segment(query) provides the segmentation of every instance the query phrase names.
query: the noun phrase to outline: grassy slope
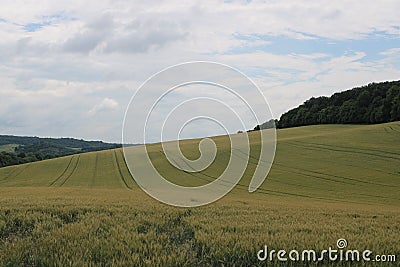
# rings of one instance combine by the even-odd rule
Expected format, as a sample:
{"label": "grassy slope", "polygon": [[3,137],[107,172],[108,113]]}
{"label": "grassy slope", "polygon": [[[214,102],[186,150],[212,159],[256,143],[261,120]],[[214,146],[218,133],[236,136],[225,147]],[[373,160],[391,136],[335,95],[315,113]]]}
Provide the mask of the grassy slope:
{"label": "grassy slope", "polygon": [[[387,124],[362,126],[340,125],[325,125],[278,130],[278,144],[274,165],[266,181],[256,195],[269,194],[347,202],[399,204],[400,174],[399,164],[400,156],[400,123],[391,123]],[[0,169],[0,186],[52,186],[102,188],[131,188],[135,185],[127,170],[120,150],[110,150],[99,152],[89,153]],[[229,145],[227,137],[215,137],[215,141],[219,147],[216,161],[206,170],[200,173],[190,174],[176,170],[166,159],[159,144],[149,145],[149,154],[158,170],[170,180],[179,184],[193,186],[207,183],[222,173],[229,159]],[[252,150],[247,170],[237,189],[247,194],[246,189],[256,165],[260,146],[257,132],[251,134]],[[189,158],[196,158],[199,153],[197,149],[198,140],[189,140],[182,143],[182,149]],[[235,151],[237,157],[246,157],[246,155]]]}
{"label": "grassy slope", "polygon": [[[377,253],[400,254],[399,236],[400,232],[400,197],[398,193],[400,185],[400,122],[386,124],[362,126],[342,125],[327,125],[293,128],[278,131],[278,146],[274,165],[267,179],[259,190],[251,194],[247,192],[247,187],[256,163],[259,143],[255,132],[251,134],[252,145],[251,162],[245,175],[236,189],[218,202],[201,208],[183,209],[166,206],[157,202],[138,189],[127,171],[120,149],[85,154],[0,169],[0,265],[23,263],[35,265],[55,263],[60,265],[115,264],[136,265],[234,265],[258,265],[255,252],[266,244],[273,249],[326,249],[330,246],[335,247],[337,238],[347,238],[351,249],[369,249]],[[181,184],[194,185],[203,184],[220,174],[228,158],[228,144],[225,137],[215,137],[219,149],[216,162],[202,173],[191,175],[176,172],[161,154],[159,144],[149,146],[150,156],[160,171],[172,180]],[[183,152],[194,159],[199,154],[195,148],[199,140],[189,140],[182,143]]]}

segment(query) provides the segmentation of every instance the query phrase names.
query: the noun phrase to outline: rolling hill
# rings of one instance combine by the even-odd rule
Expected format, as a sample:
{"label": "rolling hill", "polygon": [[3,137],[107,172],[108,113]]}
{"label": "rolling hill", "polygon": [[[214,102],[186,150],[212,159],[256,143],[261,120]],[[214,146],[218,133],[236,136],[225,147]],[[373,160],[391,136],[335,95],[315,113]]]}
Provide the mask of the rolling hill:
{"label": "rolling hill", "polygon": [[[321,125],[278,130],[278,145],[274,164],[268,178],[256,195],[262,194],[317,199],[330,201],[349,202],[398,204],[400,200],[398,193],[400,186],[400,122],[364,126],[344,125]],[[97,152],[87,153],[3,168],[0,169],[0,187],[18,186],[105,188],[124,188],[129,189],[137,187],[128,171],[123,158],[122,148]],[[160,144],[148,145],[149,155],[158,171],[169,180],[181,185],[196,186],[208,183],[220,175],[227,164],[230,155],[228,138],[223,136],[213,138],[218,148],[216,160],[210,167],[199,173],[188,173],[175,169],[165,158]],[[246,172],[237,189],[247,193],[247,186],[257,163],[260,143],[256,132],[249,133],[252,142],[250,160]],[[182,152],[190,158],[195,158],[199,156],[197,147],[199,140],[182,141]],[[235,151],[238,157],[247,156]]]}
{"label": "rolling hill", "polygon": [[[373,252],[367,266],[398,266],[396,259],[400,253],[399,235],[400,231],[400,122],[373,125],[319,125],[278,130],[278,142],[275,160],[270,173],[260,189],[253,193],[248,193],[248,184],[257,162],[260,144],[258,131],[249,132],[251,140],[250,162],[243,178],[231,193],[214,203],[198,208],[181,208],[168,206],[153,199],[140,190],[127,170],[121,149],[115,149],[74,155],[15,166],[0,168],[0,266],[266,266],[366,266],[366,261],[331,261],[326,257],[319,261],[279,261],[276,257],[271,260],[259,261],[256,253],[267,245],[270,250],[310,250],[320,251],[330,248],[337,249],[337,240],[345,238],[348,243],[347,249],[369,250]],[[148,145],[149,155],[157,169],[168,179],[178,184],[192,186],[201,185],[213,180],[221,173],[229,157],[229,142],[226,136],[214,137],[218,150],[215,162],[207,169],[199,173],[187,173],[175,170],[167,161],[159,144]],[[182,141],[183,154],[193,159],[199,156],[198,139]],[[383,256],[392,261],[380,262],[374,260]],[[234,151],[234,156],[243,157],[239,151]],[[137,166],[142,164],[139,158]]]}

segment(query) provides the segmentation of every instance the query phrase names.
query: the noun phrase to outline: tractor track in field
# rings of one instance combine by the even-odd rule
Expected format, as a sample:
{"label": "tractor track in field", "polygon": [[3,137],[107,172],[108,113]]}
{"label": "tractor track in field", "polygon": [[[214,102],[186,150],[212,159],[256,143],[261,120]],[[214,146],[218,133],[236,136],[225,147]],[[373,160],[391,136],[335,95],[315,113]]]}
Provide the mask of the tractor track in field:
{"label": "tractor track in field", "polygon": [[[4,177],[0,179],[0,183],[7,180],[11,177],[17,172],[18,172],[19,168],[14,168],[9,174]],[[15,166],[17,166],[16,164]]]}
{"label": "tractor track in field", "polygon": [[61,177],[63,177],[69,168],[72,162],[75,157],[75,155],[71,157],[68,164],[67,165],[63,172],[54,180],[48,185],[50,187],[54,185],[60,178],[61,180]]}
{"label": "tractor track in field", "polygon": [[[288,185],[290,185],[300,187],[311,189],[317,189],[328,192],[337,192],[336,190],[326,189],[316,188],[308,186],[302,185],[283,182],[279,180],[275,179],[269,179],[269,180],[277,182],[281,184]],[[295,172],[295,173],[308,177],[312,177],[325,180],[348,184],[353,185],[357,185],[353,183],[349,183],[341,181],[333,180],[326,178],[321,177],[307,174],[299,172]],[[360,193],[357,195],[361,195],[363,196],[380,198],[387,199],[396,200],[400,200],[400,199],[396,198],[374,195]],[[258,165],[256,163],[249,161],[249,163],[256,165]],[[240,150],[236,150],[244,154],[248,155],[247,154]],[[208,176],[214,179],[217,179],[206,174],[202,174]],[[255,157],[251,156],[249,156],[249,158],[256,159]],[[262,190],[266,191],[270,191],[271,190],[265,189],[261,189]],[[294,173],[293,171],[283,170],[289,172]],[[292,194],[294,193],[280,192],[283,193]],[[325,175],[327,174],[324,174],[320,173],[320,174]],[[261,188],[257,189],[257,190],[261,190],[259,189]],[[240,183],[237,184],[241,185]],[[273,163],[276,164],[278,163]],[[304,170],[307,171],[309,170]],[[245,186],[247,185],[242,185]]]}
{"label": "tractor track in field", "polygon": [[120,178],[125,185],[126,187],[127,188],[131,190],[133,188],[131,187],[130,187],[125,179],[123,174],[122,171],[121,167],[119,163],[116,151],[114,149],[114,161],[116,165],[116,166],[118,169]]}
{"label": "tractor track in field", "polygon": [[[319,175],[329,176],[329,175],[323,173],[306,170],[299,168],[290,167],[290,169],[294,169],[296,171],[290,170],[285,169],[283,168],[288,168],[287,166],[275,162],[274,165],[279,166],[278,170],[301,175],[307,177],[316,178],[314,179],[324,180],[329,182],[333,182],[343,184],[355,185],[355,183],[353,183],[346,181],[340,181],[333,179],[322,177]],[[249,163],[257,166],[260,159],[259,159],[247,154],[240,150],[236,150],[244,155],[249,156],[249,159],[252,159],[257,161],[257,163],[255,163],[250,160],[248,161]],[[330,175],[330,176],[338,178],[343,179],[347,179],[346,177],[336,176],[334,176]],[[268,164],[270,163],[266,162],[265,162],[261,160],[261,162]],[[310,174],[305,172],[315,173],[314,174]]]}
{"label": "tractor track in field", "polygon": [[[327,174],[322,172],[318,172],[304,169],[296,167],[289,167],[283,164],[278,163],[274,162],[273,164],[277,166],[280,166],[284,169],[279,169],[281,170],[289,172],[296,173],[301,175],[315,178],[329,181],[348,184],[353,185],[355,185],[354,182],[365,184],[377,185],[381,186],[392,187],[399,187],[396,185],[391,185],[380,183],[371,182],[343,176]],[[339,181],[334,179],[330,179],[325,177],[321,177],[321,175],[325,176],[338,178],[347,181]],[[258,161],[261,160],[250,155],[248,155],[248,157]],[[235,150],[238,151],[247,156],[247,154],[240,150]],[[298,172],[294,172],[286,169],[293,169],[297,171]],[[250,161],[249,162],[256,165],[258,164]],[[305,172],[312,173],[314,175],[308,174]],[[267,162],[261,161],[267,164],[270,164]]]}
{"label": "tractor track in field", "polygon": [[[195,174],[193,173],[184,171],[184,172],[202,180],[209,182],[213,181],[206,178],[204,178],[198,177],[196,174],[197,174],[205,176],[214,180],[218,178],[201,172],[198,172]],[[343,182],[332,180],[326,178],[326,180],[342,183],[346,183],[344,182]],[[171,159],[177,166],[181,167],[175,160]],[[187,166],[193,170],[195,170],[186,162],[185,162]],[[297,173],[307,177],[310,176],[302,173]],[[238,185],[242,186],[247,187],[246,185],[238,183]],[[249,163],[256,165],[258,164],[249,161]],[[237,155],[236,156],[242,159],[244,159],[244,158]],[[316,178],[325,179],[320,177],[315,176],[315,178]],[[223,167],[222,164],[218,163],[217,164]],[[162,153],[165,155],[163,151],[159,151]],[[224,183],[230,184],[232,184],[228,182],[226,182]],[[244,152],[240,151],[241,152],[244,154],[245,154]],[[355,184],[350,184],[353,185]],[[252,158],[251,156],[250,158]],[[263,190],[262,188],[261,190]]]}
{"label": "tractor track in field", "polygon": [[120,150],[120,154],[125,167],[126,168],[131,179],[135,184],[136,182],[130,171],[128,166],[126,162],[124,154],[122,150]]}
{"label": "tractor track in field", "polygon": [[[386,174],[398,176],[399,173],[393,172],[388,171],[383,169],[377,169],[365,167],[362,168],[368,169],[373,171],[377,171],[382,173],[386,173]],[[392,152],[387,152],[379,150],[372,150],[374,151],[392,154],[400,156],[400,153]],[[344,163],[340,163],[346,166],[354,167],[355,168],[359,168],[359,166],[355,165],[348,164]],[[318,151],[322,151],[324,149],[322,148],[318,148],[316,145],[313,149],[312,147],[311,149]],[[316,143],[310,143],[312,144],[324,146],[334,146],[332,145],[320,144]],[[309,144],[308,143],[299,141],[293,141],[296,142],[305,144]],[[368,149],[356,148],[353,149],[366,150],[368,151]],[[303,147],[309,148],[311,147],[305,145]],[[350,147],[344,147],[347,148],[352,148]],[[291,145],[290,142],[289,145]],[[355,152],[356,154],[358,153],[356,152]],[[400,159],[400,158],[398,159],[399,161]],[[343,147],[345,146],[340,146]],[[375,153],[374,155],[376,155]]]}
{"label": "tractor track in field", "polygon": [[[333,180],[317,176],[309,175],[304,173],[298,172],[288,171],[290,170],[279,169],[282,171],[284,171],[299,174],[303,176],[310,177],[312,177],[320,179],[326,179],[330,181],[335,181],[340,183],[344,183],[353,185],[357,185],[353,183],[345,183],[347,182]],[[315,188],[313,187],[296,184],[287,183],[274,179],[270,179],[272,180],[279,183],[284,184],[302,187],[305,188],[317,189],[322,190],[320,189],[322,188]],[[381,196],[377,195],[373,195],[361,193],[357,194],[363,196],[380,198],[396,200],[400,200],[400,199],[396,198]],[[322,191],[332,192],[336,192],[336,190],[324,189],[323,188]],[[299,170],[307,171],[309,172],[313,172],[311,171],[298,168],[300,169]],[[284,166],[285,168],[285,165],[275,163],[273,164]],[[316,172],[322,175],[328,175],[322,173]],[[256,164],[250,161],[248,162],[256,165]],[[348,178],[346,177],[336,176],[342,178]],[[249,155],[250,158],[255,159],[254,157],[250,156]],[[246,154],[245,153],[239,150],[237,151],[239,151],[244,154]],[[394,185],[392,186],[396,187],[398,186]],[[368,184],[370,183],[366,182],[364,182]],[[294,169],[296,168],[290,167]],[[349,178],[347,179],[351,179],[353,178]],[[380,184],[378,185],[382,185],[384,184]]]}
{"label": "tractor track in field", "polygon": [[[388,127],[391,131],[388,131],[386,132],[393,133],[391,132],[400,133],[400,131],[396,129],[395,130],[392,126],[389,126],[385,127],[385,132]],[[394,126],[398,126],[400,125],[396,125]]]}
{"label": "tractor track in field", "polygon": [[[180,171],[182,171],[185,173],[195,177],[201,180],[208,182],[208,183],[213,181],[214,180],[215,180],[219,177],[214,177],[210,175],[200,172],[190,172],[182,170]],[[175,164],[177,166],[180,168],[182,168],[180,164],[178,164],[175,160],[171,158],[171,159]],[[212,179],[212,180],[205,178],[200,177],[197,175],[202,175]],[[187,166],[193,170],[195,170],[185,161],[184,161]],[[225,181],[224,183],[228,186],[233,184]],[[166,157],[165,153],[161,150],[160,149],[160,154],[161,152],[164,156],[166,159]]]}
{"label": "tractor track in field", "polygon": [[77,158],[76,162],[70,174],[66,176],[66,177],[59,186],[60,187],[62,187],[69,179],[75,172],[78,166],[80,161],[80,156],[82,155],[78,155]]}
{"label": "tractor track in field", "polygon": [[[310,177],[314,178],[342,184],[356,185],[357,183],[370,184],[384,186],[397,186],[395,185],[391,185],[369,182],[347,177],[339,176],[333,174],[333,177],[349,181],[342,181],[319,176],[321,175],[326,176],[332,176],[324,173],[306,170],[305,169],[289,167],[290,168],[298,171],[287,170],[288,166],[282,164],[274,163],[275,165],[279,165],[284,168],[278,168],[282,171],[291,173],[295,173],[306,177]],[[193,173],[184,171],[184,172],[197,178],[207,182],[211,182],[218,178],[201,172]],[[280,194],[280,195],[284,194],[296,196],[311,197],[310,196],[293,193],[277,191],[259,188],[258,191],[270,194],[273,193]],[[385,199],[398,200],[400,199],[394,198],[377,195],[365,194],[361,193],[357,195],[362,196],[380,198]],[[275,179],[273,181],[283,184],[301,187],[306,188],[313,189],[313,187],[283,182]],[[245,155],[250,157],[248,158],[258,161],[255,163],[250,160],[249,161],[250,164],[257,165],[259,160],[259,159],[247,154],[240,150],[235,150]],[[246,190],[248,186],[243,184],[239,183],[237,184],[241,190]],[[334,199],[319,197],[312,197],[313,198],[329,200],[334,201],[338,201],[343,202],[342,200],[338,200]],[[337,192],[336,190],[322,189],[323,191],[330,192]],[[177,166],[182,167],[175,160],[171,159]],[[194,170],[186,161],[183,161],[188,167]],[[236,153],[232,153],[240,158],[245,159]],[[303,172],[309,172],[314,173],[317,175],[308,174]],[[165,157],[165,154],[161,149],[160,151]],[[198,176],[200,175],[205,176],[204,178]],[[221,166],[223,165],[217,162],[215,162]],[[353,202],[356,203],[362,203],[360,202]],[[228,153],[227,151],[222,153]]]}
{"label": "tractor track in field", "polygon": [[95,158],[94,169],[93,174],[90,180],[90,184],[89,187],[93,188],[95,184],[96,176],[97,178],[98,166],[98,161],[99,153],[95,153]]}
{"label": "tractor track in field", "polygon": [[[331,151],[336,152],[353,154],[364,155],[371,157],[371,156],[375,158],[384,158],[389,159],[400,160],[400,157],[394,157],[386,155],[379,155],[379,154],[363,152],[351,150],[341,149],[337,149],[329,147],[324,147],[324,145],[314,145],[310,143],[300,144],[299,144],[292,142],[286,142],[287,144],[298,147],[306,148],[310,150],[323,151]],[[305,145],[305,144],[309,144],[310,145]]]}
{"label": "tractor track in field", "polygon": [[3,179],[0,182],[1,183],[8,180],[9,179],[10,179],[14,178],[18,176],[23,172],[29,167],[31,163],[26,163],[26,166],[19,168],[15,168],[15,170],[14,170],[8,175]]}
{"label": "tractor track in field", "polygon": [[[285,185],[286,185],[304,188],[309,189],[318,190],[322,191],[329,192],[337,193],[337,190],[331,189],[327,189],[323,188],[304,185],[300,184],[283,182],[277,179],[270,178],[267,180],[272,181]],[[381,198],[386,199],[396,200],[400,200],[399,198],[395,198],[377,195],[373,195],[361,193],[358,193],[358,195],[369,197]]]}
{"label": "tractor track in field", "polygon": [[[282,184],[289,185],[291,185],[298,186],[306,188],[310,188],[310,187],[302,185],[288,183],[282,182],[278,180],[272,179],[268,179]],[[210,175],[200,172],[197,173],[207,177],[212,178],[214,180],[218,178]],[[216,162],[215,163],[223,167],[225,167],[222,163]],[[248,187],[244,184],[238,183],[239,186]],[[211,180],[199,178],[206,181],[213,181]],[[194,170],[188,163],[187,165],[193,170]],[[237,155],[235,155],[242,159],[244,158]],[[256,189],[259,190],[265,190],[263,189]],[[249,162],[255,165],[257,165],[251,162]],[[328,189],[327,191],[329,191]]]}
{"label": "tractor track in field", "polygon": [[[377,185],[384,186],[393,186],[398,187],[395,185],[390,185],[378,183],[369,182],[347,177],[335,175],[329,175],[325,173],[307,170],[300,168],[289,167],[290,168],[296,170],[296,171],[284,169],[283,168],[289,168],[283,164],[275,163],[273,164],[283,167],[278,169],[286,172],[298,174],[306,177],[310,177],[314,178],[342,184],[356,185],[356,183],[360,183]],[[198,172],[195,174],[190,172],[185,172],[207,182],[217,179],[218,178],[201,172]],[[248,161],[250,164],[257,165],[259,160],[259,159],[244,152],[240,150],[234,150],[241,153],[246,156],[248,155],[249,159],[257,160],[257,163],[255,163],[250,160]],[[373,197],[387,199],[400,200],[396,198],[374,195],[360,193],[359,195],[369,197]],[[287,183],[274,179],[273,181],[283,184],[313,189],[313,187],[296,184]],[[343,180],[350,180],[348,181],[343,181],[322,177],[320,176],[331,176]],[[194,170],[186,161],[183,161],[188,167]],[[196,174],[199,174],[207,177],[211,179],[209,179],[200,177]],[[337,191],[328,189],[322,191],[333,192]],[[245,184],[238,183],[238,185],[247,188]],[[247,160],[247,159],[236,154],[237,157]],[[172,159],[177,166],[181,166],[177,162]],[[272,190],[262,189],[259,188],[258,190],[270,191]],[[215,162],[217,164],[223,167],[221,163]],[[279,192],[285,194],[291,194],[293,193]],[[229,152],[221,152],[226,154]],[[162,150],[161,153],[165,154]],[[309,173],[314,173],[314,175],[310,174]],[[306,174],[305,172],[310,172]],[[235,153],[232,154],[235,155]]]}
{"label": "tractor track in field", "polygon": [[[336,202],[360,204],[365,204],[365,202],[361,202],[344,200],[328,198],[321,197],[315,196],[308,196],[308,195],[292,193],[266,189],[260,188],[258,188],[256,192],[262,194],[280,196],[285,195],[315,199]],[[182,171],[197,178],[201,180],[205,181],[209,183],[216,180],[219,177],[214,177],[200,172],[196,173],[186,172],[188,171]],[[234,185],[237,186],[238,191],[239,190],[248,192],[248,186],[239,182],[238,183]],[[202,178],[197,175],[202,175],[212,179],[212,180],[206,178]],[[177,166],[181,167],[175,160],[171,159]],[[164,152],[161,150],[159,151],[166,157]],[[224,182],[229,185],[229,184],[232,185],[232,183],[228,182]],[[376,197],[380,197],[378,196],[373,196]]]}
{"label": "tractor track in field", "polygon": [[[363,154],[376,156],[381,157],[385,157],[393,159],[397,159],[400,160],[400,153],[394,152],[385,151],[376,149],[362,148],[352,147],[337,145],[332,145],[317,143],[308,142],[296,141],[292,141],[290,142],[286,142],[290,144],[297,143],[301,144],[301,145],[309,147],[310,144],[315,147],[319,148],[320,147],[323,149],[339,148],[343,148],[343,150],[339,149],[337,149],[337,151],[341,151],[351,153]],[[378,155],[374,153],[367,153],[371,151],[398,156],[399,156],[399,158],[395,158],[385,155]],[[357,150],[361,150],[362,152],[356,151]],[[329,148],[324,148],[327,147]],[[363,151],[368,151],[366,152]]]}

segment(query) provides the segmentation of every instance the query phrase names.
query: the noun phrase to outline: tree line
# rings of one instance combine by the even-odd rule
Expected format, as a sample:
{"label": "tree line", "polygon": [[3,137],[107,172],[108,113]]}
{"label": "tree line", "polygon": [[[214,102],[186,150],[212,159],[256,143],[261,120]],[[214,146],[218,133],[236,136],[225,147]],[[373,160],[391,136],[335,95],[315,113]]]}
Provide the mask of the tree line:
{"label": "tree line", "polygon": [[320,97],[313,97],[306,101],[301,105],[283,114],[276,122],[276,128],[282,128],[318,124],[369,124],[396,121],[400,121],[400,81],[394,81],[392,82],[370,83],[368,85],[337,93],[329,97],[324,96]]}

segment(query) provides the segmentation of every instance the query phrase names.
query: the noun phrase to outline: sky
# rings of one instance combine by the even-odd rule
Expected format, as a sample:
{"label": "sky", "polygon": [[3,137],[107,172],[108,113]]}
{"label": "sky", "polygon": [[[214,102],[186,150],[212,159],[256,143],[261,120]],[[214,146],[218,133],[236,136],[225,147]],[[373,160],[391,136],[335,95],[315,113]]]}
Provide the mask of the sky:
{"label": "sky", "polygon": [[[0,12],[0,134],[5,134],[54,137],[72,137],[121,143],[121,134],[124,115],[129,101],[140,85],[152,75],[172,65],[190,61],[211,61],[229,65],[239,70],[255,82],[266,98],[275,118],[313,96],[330,95],[335,92],[374,82],[400,79],[400,1],[285,1],[127,1],[119,0],[73,1],[33,1],[3,0]],[[196,126],[193,131],[187,131],[187,137],[196,135]]]}

